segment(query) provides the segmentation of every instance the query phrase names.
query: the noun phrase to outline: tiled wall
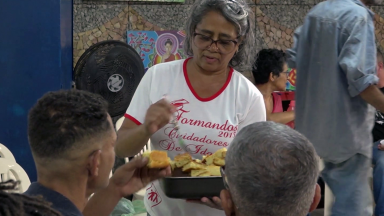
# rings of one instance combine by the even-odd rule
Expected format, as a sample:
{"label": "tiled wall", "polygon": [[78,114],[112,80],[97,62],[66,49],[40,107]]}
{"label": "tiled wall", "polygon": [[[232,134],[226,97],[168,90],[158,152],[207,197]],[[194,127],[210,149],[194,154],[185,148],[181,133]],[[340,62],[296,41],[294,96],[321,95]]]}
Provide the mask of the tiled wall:
{"label": "tiled wall", "polygon": [[[100,41],[112,39],[126,41],[126,30],[182,30],[184,26],[185,18],[194,0],[186,0],[185,4],[175,3],[160,3],[116,1],[116,2],[74,0],[74,65],[85,50],[90,46]],[[322,0],[248,0],[249,4],[255,12],[255,19],[257,23],[255,30],[257,39],[257,44],[256,49],[267,48],[274,48],[285,49],[292,46],[293,40],[293,32],[295,28],[301,24],[306,13],[317,3]],[[375,12],[377,45],[381,48],[384,48],[384,18],[384,5],[371,8]]]}

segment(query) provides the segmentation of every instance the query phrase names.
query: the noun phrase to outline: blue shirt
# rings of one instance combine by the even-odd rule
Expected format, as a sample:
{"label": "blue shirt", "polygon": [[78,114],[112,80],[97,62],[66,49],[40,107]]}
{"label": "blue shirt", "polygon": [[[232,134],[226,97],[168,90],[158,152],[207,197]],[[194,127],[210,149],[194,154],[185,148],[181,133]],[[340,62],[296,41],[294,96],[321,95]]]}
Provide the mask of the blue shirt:
{"label": "blue shirt", "polygon": [[376,75],[376,50],[373,19],[374,14],[359,0],[328,0],[315,6],[305,17],[304,24],[295,31],[295,39],[294,48],[287,50],[289,66],[297,69],[296,90],[295,125],[298,131],[304,134],[314,145],[320,157],[329,162],[340,163],[359,153],[370,157],[371,153],[372,139],[371,131],[374,123],[374,108],[367,103],[358,95],[369,86],[377,83],[378,79]]}
{"label": "blue shirt", "polygon": [[28,189],[24,194],[31,196],[37,196],[41,195],[47,202],[52,203],[52,208],[59,212],[64,216],[83,216],[83,215],[77,207],[67,198],[61,194],[55,191],[45,187],[42,185],[38,183],[32,183]]}

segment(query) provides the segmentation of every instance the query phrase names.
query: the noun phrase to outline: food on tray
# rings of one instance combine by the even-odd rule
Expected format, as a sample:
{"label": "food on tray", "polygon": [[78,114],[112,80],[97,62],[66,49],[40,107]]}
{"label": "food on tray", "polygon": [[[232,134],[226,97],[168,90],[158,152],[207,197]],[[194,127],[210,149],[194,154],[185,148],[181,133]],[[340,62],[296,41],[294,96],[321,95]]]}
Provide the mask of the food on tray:
{"label": "food on tray", "polygon": [[145,152],[143,153],[143,157],[145,157],[149,158],[149,161],[147,165],[150,168],[165,168],[171,165],[171,161],[169,157],[167,156],[167,152],[154,150],[155,151]]}
{"label": "food on tray", "polygon": [[221,166],[208,166],[204,169],[206,170],[213,176],[221,176],[220,167]]}
{"label": "food on tray", "polygon": [[171,168],[173,171],[176,167],[176,163],[173,161],[170,162]]}
{"label": "food on tray", "polygon": [[175,156],[174,161],[176,163],[176,167],[180,168],[192,161],[192,158],[190,154],[186,153],[185,153],[183,154],[182,154]]}
{"label": "food on tray", "polygon": [[199,170],[191,170],[191,176],[194,177],[204,177],[211,176],[211,175],[207,170],[203,169]]}
{"label": "food on tray", "polygon": [[191,177],[196,177],[217,176],[221,176],[220,167],[225,165],[225,158],[227,150],[228,149],[224,148],[217,151],[213,154],[204,156],[202,160],[197,159],[193,160],[190,154],[186,153],[178,155],[175,157],[174,161],[171,161],[171,165],[173,170],[176,168],[181,168],[182,172],[186,173],[190,173]]}
{"label": "food on tray", "polygon": [[196,161],[192,161],[190,162],[184,166],[182,167],[182,171],[185,172],[190,172],[192,170],[197,170],[204,169],[206,165],[202,163],[194,162]]}
{"label": "food on tray", "polygon": [[220,166],[206,166],[202,169],[191,170],[191,176],[193,177],[197,177],[214,176],[221,176],[220,170]]}
{"label": "food on tray", "polygon": [[206,156],[203,157],[203,162],[208,165],[212,165],[223,166],[225,165],[225,159],[227,150],[226,148],[222,148],[214,153],[214,154]]}
{"label": "food on tray", "polygon": [[203,159],[203,163],[207,164],[208,165],[212,165],[213,164],[214,156],[215,155],[207,155],[209,156],[204,156]]}
{"label": "food on tray", "polygon": [[214,158],[213,163],[214,165],[221,166],[225,166],[225,159],[223,158]]}

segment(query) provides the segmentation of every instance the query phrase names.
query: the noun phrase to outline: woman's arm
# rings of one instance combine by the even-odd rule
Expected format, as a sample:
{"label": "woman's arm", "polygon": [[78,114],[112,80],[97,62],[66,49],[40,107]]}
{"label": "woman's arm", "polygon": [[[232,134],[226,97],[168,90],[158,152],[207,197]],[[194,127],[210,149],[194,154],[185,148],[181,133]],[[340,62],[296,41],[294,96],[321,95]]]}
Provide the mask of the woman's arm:
{"label": "woman's arm", "polygon": [[294,111],[286,111],[288,112],[272,113],[267,113],[267,120],[269,121],[278,122],[276,123],[286,124],[294,120],[295,119],[295,115]]}
{"label": "woman's arm", "polygon": [[117,156],[122,158],[125,157],[131,157],[139,153],[142,149],[147,143],[150,137],[150,133],[146,130],[144,125],[138,125],[134,122],[131,120],[127,118],[126,117],[122,125],[117,134],[118,136],[116,144],[115,151]]}
{"label": "woman's arm", "polygon": [[115,149],[116,155],[119,157],[128,157],[133,156],[140,152],[143,147],[148,141],[151,135],[170,122],[173,113],[176,111],[174,106],[169,103],[165,98],[151,105],[146,112],[143,123],[132,117],[132,119],[128,118],[125,119],[121,128],[119,129],[117,141]]}
{"label": "woman's arm", "polygon": [[135,155],[140,152],[149,139],[150,135],[157,131],[157,126],[161,126],[164,122],[168,123],[169,111],[171,110],[169,102],[161,100],[153,104],[151,98],[153,92],[151,89],[154,85],[152,78],[155,70],[152,66],[145,74],[136,90],[125,115],[125,119],[117,134],[118,135],[115,150],[117,157],[130,157]]}
{"label": "woman's arm", "polygon": [[[272,100],[275,102],[269,102],[269,100],[267,100],[271,98],[265,98],[264,96],[264,100],[266,109],[267,121],[272,121],[277,123],[286,124],[294,120],[295,119],[295,115],[294,111],[281,112],[273,113],[273,109],[274,103],[282,103],[280,96],[276,94],[276,96],[272,97]],[[278,97],[276,101],[273,100],[275,99],[273,98]]]}

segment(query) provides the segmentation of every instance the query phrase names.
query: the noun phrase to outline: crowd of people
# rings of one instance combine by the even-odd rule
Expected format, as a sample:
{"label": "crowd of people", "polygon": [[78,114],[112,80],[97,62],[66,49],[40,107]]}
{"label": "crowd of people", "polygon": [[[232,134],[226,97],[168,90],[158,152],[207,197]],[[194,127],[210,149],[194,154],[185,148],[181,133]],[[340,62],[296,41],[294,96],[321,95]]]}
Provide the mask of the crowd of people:
{"label": "crowd of people", "polygon": [[[100,96],[80,90],[64,90],[45,94],[28,113],[28,136],[39,179],[23,194],[12,194],[5,191],[17,187],[17,182],[5,182],[0,184],[0,215],[17,215],[108,216],[122,197],[126,197],[146,187],[156,190],[161,199],[151,200],[147,191],[144,200],[148,215],[155,216],[225,215],[250,216],[305,216],[316,208],[321,198],[321,190],[317,182],[320,175],[331,189],[335,197],[331,216],[372,216],[371,189],[369,185],[369,168],[374,165],[373,188],[376,216],[384,216],[384,143],[379,142],[384,139],[384,61],[382,53],[376,49],[374,33],[373,14],[367,6],[375,4],[375,0],[330,0],[319,3],[305,17],[303,25],[296,30],[294,46],[285,52],[277,49],[263,49],[256,54],[253,13],[245,0],[196,0],[186,23],[185,51],[189,58],[157,64],[148,70],[138,86],[125,115],[125,119],[117,134],[108,111],[107,102]],[[167,198],[157,180],[171,174],[171,169],[147,169],[147,158],[138,157],[118,168],[109,180],[115,157],[131,157],[137,155],[150,139],[152,149],[166,151],[171,159],[183,151],[178,142],[179,135],[186,141],[188,151],[195,159],[212,153],[224,147],[228,149],[222,176],[225,187],[220,196],[193,201]],[[281,99],[275,92],[285,90],[288,67],[297,69],[297,75],[295,99],[296,105],[295,111],[284,111]],[[251,70],[255,80],[254,84],[233,68]],[[325,167],[320,174],[318,157],[324,159]],[[295,120],[295,129],[284,125]],[[179,128],[173,126],[177,120]]]}

